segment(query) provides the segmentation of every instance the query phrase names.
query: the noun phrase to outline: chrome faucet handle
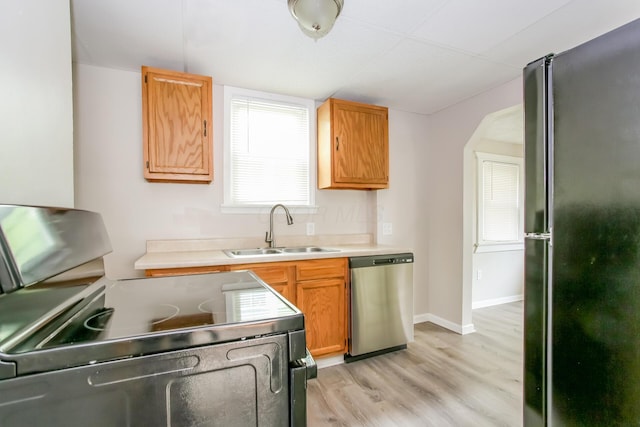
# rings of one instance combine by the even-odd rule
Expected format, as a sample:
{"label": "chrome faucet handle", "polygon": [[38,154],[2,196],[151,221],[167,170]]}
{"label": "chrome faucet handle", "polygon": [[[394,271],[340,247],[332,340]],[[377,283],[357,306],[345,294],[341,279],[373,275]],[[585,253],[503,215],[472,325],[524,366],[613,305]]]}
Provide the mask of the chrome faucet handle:
{"label": "chrome faucet handle", "polygon": [[276,247],[275,239],[273,236],[273,218],[274,212],[277,207],[282,207],[285,212],[286,216],[286,220],[288,225],[293,225],[293,218],[290,213],[287,207],[282,204],[276,204],[271,208],[269,218],[269,230],[266,234],[265,240],[269,245],[270,248]]}

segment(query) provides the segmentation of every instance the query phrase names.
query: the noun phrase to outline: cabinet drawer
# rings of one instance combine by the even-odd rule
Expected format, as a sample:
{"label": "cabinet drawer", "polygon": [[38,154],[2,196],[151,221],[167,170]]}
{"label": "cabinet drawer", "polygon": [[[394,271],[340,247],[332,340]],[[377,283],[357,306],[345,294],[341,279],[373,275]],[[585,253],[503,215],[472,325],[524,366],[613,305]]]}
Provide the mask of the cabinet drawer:
{"label": "cabinet drawer", "polygon": [[189,267],[171,268],[153,269],[149,269],[145,270],[145,275],[148,277],[161,277],[181,275],[202,274],[209,273],[224,272],[229,271],[228,266],[202,266],[200,267]]}
{"label": "cabinet drawer", "polygon": [[284,265],[266,265],[245,264],[241,265],[236,265],[232,266],[231,270],[251,270],[259,277],[268,284],[287,283],[288,281],[288,266]]}
{"label": "cabinet drawer", "polygon": [[302,281],[329,278],[345,277],[347,269],[347,258],[335,258],[333,259],[310,260],[297,263],[296,270],[296,281]]}

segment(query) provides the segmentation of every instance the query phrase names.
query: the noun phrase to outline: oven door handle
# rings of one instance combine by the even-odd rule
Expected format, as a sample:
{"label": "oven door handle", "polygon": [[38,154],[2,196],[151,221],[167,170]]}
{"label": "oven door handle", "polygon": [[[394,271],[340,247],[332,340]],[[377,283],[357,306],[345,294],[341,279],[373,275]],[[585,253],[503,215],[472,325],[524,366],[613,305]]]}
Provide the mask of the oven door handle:
{"label": "oven door handle", "polygon": [[317,377],[317,365],[307,348],[305,358],[297,360],[291,364],[290,369],[290,422],[290,426],[294,426],[298,427],[307,425],[306,399],[307,385],[307,380],[312,379]]}
{"label": "oven door handle", "polygon": [[306,379],[312,379],[317,378],[317,364],[308,349],[306,351],[306,356],[304,360],[304,361],[306,368]]}
{"label": "oven door handle", "polygon": [[290,374],[289,382],[290,394],[290,427],[301,426],[306,426],[306,380],[306,367],[301,364],[296,366],[292,364],[289,372]]}

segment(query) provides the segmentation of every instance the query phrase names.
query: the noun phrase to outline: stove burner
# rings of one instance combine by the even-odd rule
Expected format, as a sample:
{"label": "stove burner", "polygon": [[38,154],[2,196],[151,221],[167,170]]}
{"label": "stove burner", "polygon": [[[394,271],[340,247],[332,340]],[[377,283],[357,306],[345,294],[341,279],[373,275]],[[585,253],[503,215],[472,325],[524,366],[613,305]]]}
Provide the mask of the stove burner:
{"label": "stove burner", "polygon": [[215,302],[215,299],[209,299],[202,302],[197,306],[198,310],[204,313],[214,313],[214,310],[211,309],[212,304]]}
{"label": "stove burner", "polygon": [[[105,308],[104,310],[87,318],[84,323],[85,328],[95,331],[101,332],[108,329],[111,331],[124,331],[137,329],[135,318],[132,320],[130,325],[116,326],[106,326],[115,310],[112,308]],[[159,329],[158,325],[171,319],[178,315],[180,311],[179,307],[171,304],[157,304],[154,313],[157,317],[149,322],[152,326],[152,330]]]}

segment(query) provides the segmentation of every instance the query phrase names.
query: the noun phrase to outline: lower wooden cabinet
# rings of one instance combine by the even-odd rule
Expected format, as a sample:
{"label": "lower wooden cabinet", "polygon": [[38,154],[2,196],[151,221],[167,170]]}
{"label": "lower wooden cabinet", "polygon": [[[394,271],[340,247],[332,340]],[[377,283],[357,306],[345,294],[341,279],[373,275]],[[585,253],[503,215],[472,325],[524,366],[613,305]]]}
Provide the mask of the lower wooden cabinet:
{"label": "lower wooden cabinet", "polygon": [[183,274],[194,274],[225,271],[250,270],[304,313],[307,347],[314,357],[344,354],[347,350],[347,324],[348,314],[347,309],[348,261],[347,257],[326,259],[262,263],[238,264],[218,266],[168,269],[147,270],[145,275],[155,277]]}
{"label": "lower wooden cabinet", "polygon": [[314,357],[338,353],[344,353],[346,349],[346,324],[345,281],[339,278],[306,281],[297,283],[297,307],[305,314],[305,325],[307,346]]}
{"label": "lower wooden cabinet", "polygon": [[229,266],[230,270],[251,270],[263,280],[301,310],[305,316],[305,325],[307,346],[314,357],[345,353],[347,348],[347,290],[348,262],[346,258],[335,258],[300,261],[233,265]]}

